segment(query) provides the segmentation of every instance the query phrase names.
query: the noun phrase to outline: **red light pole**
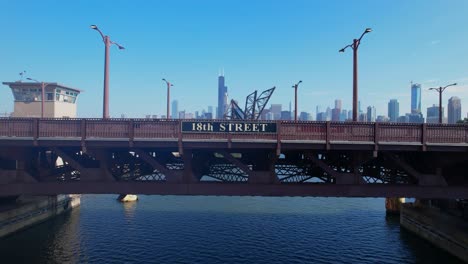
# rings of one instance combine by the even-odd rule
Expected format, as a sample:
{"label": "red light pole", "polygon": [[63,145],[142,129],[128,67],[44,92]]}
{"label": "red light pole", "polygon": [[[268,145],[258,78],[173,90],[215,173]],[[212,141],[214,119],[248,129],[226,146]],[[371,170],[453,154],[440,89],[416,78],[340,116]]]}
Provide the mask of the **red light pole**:
{"label": "red light pole", "polygon": [[27,80],[31,80],[37,82],[37,83],[41,83],[41,118],[44,118],[44,109],[45,93],[45,87],[51,83],[40,82],[35,79],[31,78],[27,78]]}
{"label": "red light pole", "polygon": [[434,90],[438,92],[439,94],[439,124],[442,124],[442,115],[443,117],[442,108],[442,94],[445,89],[450,86],[454,86],[458,84],[456,83],[452,83],[454,84],[450,84],[443,87],[433,88],[429,88],[429,90]]}
{"label": "red light pole", "polygon": [[166,83],[167,87],[167,113],[166,118],[169,119],[170,119],[170,87],[174,85],[173,84],[169,82],[165,79],[163,78],[162,80]]}
{"label": "red light pole", "polygon": [[364,32],[362,34],[359,39],[354,39],[352,44],[350,44],[339,50],[339,52],[343,52],[347,49],[345,48],[351,47],[353,50],[353,121],[357,121],[358,117],[358,112],[357,114],[358,108],[358,72],[357,53],[360,42],[363,36],[368,33],[372,31],[372,29],[370,28],[366,28]]}
{"label": "red light pole", "polygon": [[294,121],[297,122],[297,89],[299,84],[302,83],[301,79],[299,82],[292,86],[293,89],[294,87],[295,91],[295,106]]}
{"label": "red light pole", "polygon": [[109,48],[112,44],[116,45],[119,49],[125,49],[124,47],[115,42],[111,41],[109,36],[103,34],[96,25],[91,25],[90,27],[95,30],[99,32],[105,45],[105,55],[104,76],[104,85],[103,106],[103,118],[109,118],[109,65]]}

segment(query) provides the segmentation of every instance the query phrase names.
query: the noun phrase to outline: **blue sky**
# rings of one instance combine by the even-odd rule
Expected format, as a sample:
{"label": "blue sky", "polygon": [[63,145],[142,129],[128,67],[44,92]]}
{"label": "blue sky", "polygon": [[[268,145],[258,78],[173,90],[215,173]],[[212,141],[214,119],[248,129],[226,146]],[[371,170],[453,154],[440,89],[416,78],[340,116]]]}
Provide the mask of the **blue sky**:
{"label": "blue sky", "polygon": [[[424,116],[427,107],[438,103],[437,93],[426,89],[457,82],[459,86],[448,88],[444,94],[444,108],[452,95],[462,99],[462,116],[466,116],[468,109],[468,15],[468,0],[439,1],[423,0],[401,1],[309,1],[291,0],[161,1],[28,1],[0,0],[1,17],[0,82],[19,80],[19,72],[26,70],[29,77],[48,82],[57,82],[84,90],[78,100],[78,116],[83,117],[102,117],[102,101],[104,46],[98,33],[88,27],[94,23],[113,40],[126,47],[126,51],[112,47],[110,62],[110,115],[118,118],[123,112],[129,117],[143,117],[147,114],[164,114],[166,107],[166,89],[161,77],[175,83],[170,96],[179,101],[179,110],[193,111],[206,109],[208,105],[216,106],[218,72],[224,68],[230,98],[244,102],[246,95],[253,91],[277,87],[270,103],[281,103],[286,106],[295,99],[291,85],[300,80],[304,81],[299,88],[299,111],[315,112],[315,106],[333,106],[335,98],[342,99],[344,109],[352,109],[352,52],[338,53],[339,49],[350,43],[361,34],[367,26],[374,30],[365,36],[359,48],[359,97],[363,107],[375,106],[379,115],[387,115],[387,102],[394,97],[400,101],[400,114],[410,111],[410,80],[423,84],[422,103]],[[0,112],[13,111],[13,99],[10,89],[2,85],[0,89]]]}

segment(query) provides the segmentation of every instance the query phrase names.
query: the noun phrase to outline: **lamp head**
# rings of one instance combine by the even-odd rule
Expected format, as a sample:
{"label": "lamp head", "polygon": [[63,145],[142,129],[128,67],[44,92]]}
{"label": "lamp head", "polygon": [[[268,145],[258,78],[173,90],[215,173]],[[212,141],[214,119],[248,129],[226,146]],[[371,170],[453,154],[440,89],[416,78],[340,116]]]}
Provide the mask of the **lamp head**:
{"label": "lamp head", "polygon": [[373,32],[372,31],[372,29],[370,28],[366,28],[365,33]]}
{"label": "lamp head", "polygon": [[165,78],[161,79],[166,82],[167,82]]}
{"label": "lamp head", "polygon": [[99,28],[95,25],[91,25],[90,28],[96,30]]}
{"label": "lamp head", "polygon": [[301,79],[298,83],[298,84],[302,83],[302,81]]}
{"label": "lamp head", "polygon": [[338,51],[340,52],[344,52],[346,50],[343,48]]}

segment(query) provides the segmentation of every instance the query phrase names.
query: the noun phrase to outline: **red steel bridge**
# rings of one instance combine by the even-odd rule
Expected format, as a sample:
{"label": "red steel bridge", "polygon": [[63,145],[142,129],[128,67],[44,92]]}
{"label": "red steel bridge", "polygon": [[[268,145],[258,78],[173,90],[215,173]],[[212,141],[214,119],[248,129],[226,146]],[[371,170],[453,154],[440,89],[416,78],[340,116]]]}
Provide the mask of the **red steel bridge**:
{"label": "red steel bridge", "polygon": [[468,198],[468,125],[340,122],[244,121],[228,120],[170,120],[136,119],[60,119],[0,118],[0,196],[13,196],[22,194],[45,195],[69,193],[124,193],[175,195],[228,195],[382,197],[451,198]]}

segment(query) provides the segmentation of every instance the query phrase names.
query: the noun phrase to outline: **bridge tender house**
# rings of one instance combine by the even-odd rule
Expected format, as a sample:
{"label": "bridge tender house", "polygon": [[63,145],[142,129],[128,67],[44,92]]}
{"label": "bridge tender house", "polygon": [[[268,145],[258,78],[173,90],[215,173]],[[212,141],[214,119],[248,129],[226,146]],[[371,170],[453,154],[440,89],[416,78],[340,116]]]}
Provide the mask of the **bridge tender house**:
{"label": "bridge tender house", "polygon": [[192,122],[182,121],[182,132],[193,132],[206,133],[215,132],[221,133],[225,132],[232,133],[276,133],[276,123],[258,122],[210,122],[204,121]]}

